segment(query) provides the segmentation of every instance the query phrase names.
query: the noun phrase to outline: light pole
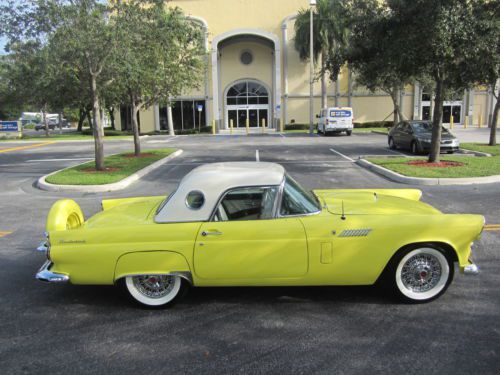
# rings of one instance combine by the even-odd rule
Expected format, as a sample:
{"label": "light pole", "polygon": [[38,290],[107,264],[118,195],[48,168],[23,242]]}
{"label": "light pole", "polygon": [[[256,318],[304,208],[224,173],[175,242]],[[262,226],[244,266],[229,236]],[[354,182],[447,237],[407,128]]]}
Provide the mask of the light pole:
{"label": "light pole", "polygon": [[309,135],[312,136],[314,132],[314,102],[313,104],[314,98],[313,86],[314,76],[314,60],[313,62],[314,54],[313,42],[314,38],[313,33],[314,29],[313,24],[313,14],[314,6],[316,6],[316,0],[310,0],[310,50],[309,54],[310,60],[310,116],[309,131]]}

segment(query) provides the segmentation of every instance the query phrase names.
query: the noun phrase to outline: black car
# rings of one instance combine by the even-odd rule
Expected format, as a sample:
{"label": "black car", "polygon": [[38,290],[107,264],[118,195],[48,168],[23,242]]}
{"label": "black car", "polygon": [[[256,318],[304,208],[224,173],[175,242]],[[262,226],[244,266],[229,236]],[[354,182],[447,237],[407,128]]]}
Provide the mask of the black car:
{"label": "black car", "polygon": [[[432,122],[428,121],[402,121],[394,127],[390,129],[388,136],[389,149],[403,148],[401,149],[408,149],[414,154],[419,154],[430,151],[432,132]],[[453,153],[455,151],[459,150],[459,140],[445,128],[443,126],[441,136],[441,152]]]}

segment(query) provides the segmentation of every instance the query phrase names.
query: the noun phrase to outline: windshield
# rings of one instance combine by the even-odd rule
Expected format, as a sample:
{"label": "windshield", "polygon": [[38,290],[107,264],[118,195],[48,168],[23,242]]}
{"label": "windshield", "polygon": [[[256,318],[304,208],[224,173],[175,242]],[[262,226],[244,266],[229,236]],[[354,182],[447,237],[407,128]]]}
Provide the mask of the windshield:
{"label": "windshield", "polygon": [[[420,122],[418,123],[412,123],[412,127],[416,134],[417,133],[427,133],[432,131],[432,123],[430,122]],[[448,131],[446,128],[442,127],[442,132],[447,133]]]}
{"label": "windshield", "polygon": [[321,207],[317,198],[312,192],[304,190],[299,184],[288,175],[286,177],[280,211],[281,216],[294,215],[313,213],[320,211]]}

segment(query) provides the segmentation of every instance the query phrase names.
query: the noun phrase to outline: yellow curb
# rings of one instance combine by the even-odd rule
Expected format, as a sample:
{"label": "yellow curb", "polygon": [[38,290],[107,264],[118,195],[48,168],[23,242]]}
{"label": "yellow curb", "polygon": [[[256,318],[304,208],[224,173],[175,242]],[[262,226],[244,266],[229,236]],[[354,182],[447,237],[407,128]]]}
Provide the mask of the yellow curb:
{"label": "yellow curb", "polygon": [[5,153],[14,151],[19,150],[28,149],[32,148],[41,147],[50,144],[55,143],[55,141],[50,141],[48,142],[40,143],[32,145],[25,146],[21,146],[4,149],[0,150],[0,153]]}

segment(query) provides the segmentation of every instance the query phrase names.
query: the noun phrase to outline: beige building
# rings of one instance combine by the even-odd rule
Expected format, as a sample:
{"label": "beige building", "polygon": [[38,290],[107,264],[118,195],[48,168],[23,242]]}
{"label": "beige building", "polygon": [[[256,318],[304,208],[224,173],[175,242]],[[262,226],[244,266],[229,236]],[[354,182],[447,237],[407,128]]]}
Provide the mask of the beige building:
{"label": "beige building", "polygon": [[[252,128],[265,121],[267,127],[279,130],[279,124],[305,124],[309,122],[309,64],[301,61],[294,47],[294,23],[298,10],[309,7],[309,0],[175,0],[168,2],[169,6],[179,6],[188,15],[190,20],[203,28],[207,53],[207,70],[200,78],[200,90],[184,92],[181,97],[172,98],[171,118],[175,129],[189,129],[193,127],[211,125],[214,120],[218,131],[227,129],[231,119],[235,127],[244,127],[247,118]],[[335,83],[329,82],[327,89],[329,106],[342,106],[353,107],[355,122],[390,120],[393,108],[391,98],[384,93],[372,93],[357,85],[349,69],[345,66]],[[493,97],[485,88],[465,92],[454,100],[445,102],[443,123],[448,123],[452,114],[455,124],[462,124],[467,115],[469,124],[486,123],[493,106]],[[405,116],[410,119],[428,119],[431,104],[429,96],[416,84],[405,88],[400,98]],[[156,105],[140,113],[140,125],[142,133],[168,130],[168,108]],[[117,117],[117,126],[126,129],[130,127],[130,116],[127,108],[122,108]],[[315,113],[319,113],[321,102],[320,81],[314,83],[314,103]]]}

